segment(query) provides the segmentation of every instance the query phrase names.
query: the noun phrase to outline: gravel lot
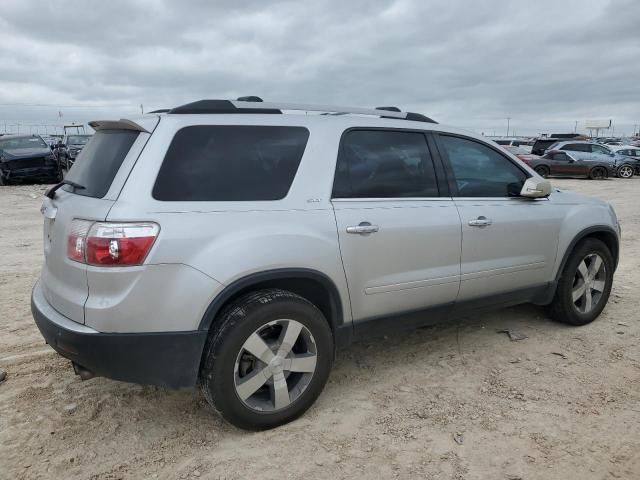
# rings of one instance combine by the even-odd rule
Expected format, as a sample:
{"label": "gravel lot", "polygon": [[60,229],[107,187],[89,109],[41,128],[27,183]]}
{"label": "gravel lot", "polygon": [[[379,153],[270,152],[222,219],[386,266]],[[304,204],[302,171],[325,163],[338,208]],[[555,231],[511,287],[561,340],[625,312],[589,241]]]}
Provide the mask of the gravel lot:
{"label": "gravel lot", "polygon": [[[232,428],[215,415],[197,391],[171,391],[116,382],[100,378],[84,382],[74,375],[70,364],[45,345],[31,318],[28,299],[42,262],[40,199],[43,186],[0,187],[0,367],[8,372],[0,390],[0,478],[130,479],[134,478],[281,479],[285,478],[528,479],[640,479],[640,394],[639,305],[634,294],[640,289],[640,213],[640,179],[604,181],[554,180],[554,186],[592,194],[614,203],[623,226],[623,249],[610,303],[600,318],[588,327],[572,328],[550,322],[541,308],[522,306],[445,325],[361,343],[340,354],[325,391],[311,410],[299,420],[270,432],[248,433]],[[511,328],[529,337],[515,342],[496,330]]]}

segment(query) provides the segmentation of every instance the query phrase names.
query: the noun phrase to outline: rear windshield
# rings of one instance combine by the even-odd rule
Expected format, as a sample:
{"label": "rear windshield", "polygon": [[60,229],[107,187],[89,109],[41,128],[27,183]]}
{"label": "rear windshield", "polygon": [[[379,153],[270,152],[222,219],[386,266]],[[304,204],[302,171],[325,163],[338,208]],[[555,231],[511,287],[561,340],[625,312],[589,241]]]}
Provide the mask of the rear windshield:
{"label": "rear windshield", "polygon": [[76,189],[67,185],[61,188],[67,191],[71,191],[76,194],[96,198],[102,198],[110,188],[111,184],[123,161],[140,132],[131,130],[100,130],[93,135],[77,159],[69,173],[67,179],[85,187],[84,189]]}
{"label": "rear windshield", "polygon": [[245,201],[278,200],[286,196],[293,181],[305,149],[309,134],[308,129],[301,127],[267,126],[218,126],[187,126],[177,132],[168,150],[153,188],[153,198],[163,201]]}

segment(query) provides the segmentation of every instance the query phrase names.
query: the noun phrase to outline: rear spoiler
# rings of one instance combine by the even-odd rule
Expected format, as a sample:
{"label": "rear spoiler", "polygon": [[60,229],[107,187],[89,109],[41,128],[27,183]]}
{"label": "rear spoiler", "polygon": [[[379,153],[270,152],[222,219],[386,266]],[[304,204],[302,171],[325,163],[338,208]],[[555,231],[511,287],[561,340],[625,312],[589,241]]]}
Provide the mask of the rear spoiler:
{"label": "rear spoiler", "polygon": [[97,131],[105,129],[130,130],[142,132],[146,133],[150,133],[149,131],[140,125],[130,120],[122,119],[118,120],[102,120],[92,121],[88,123],[93,129]]}

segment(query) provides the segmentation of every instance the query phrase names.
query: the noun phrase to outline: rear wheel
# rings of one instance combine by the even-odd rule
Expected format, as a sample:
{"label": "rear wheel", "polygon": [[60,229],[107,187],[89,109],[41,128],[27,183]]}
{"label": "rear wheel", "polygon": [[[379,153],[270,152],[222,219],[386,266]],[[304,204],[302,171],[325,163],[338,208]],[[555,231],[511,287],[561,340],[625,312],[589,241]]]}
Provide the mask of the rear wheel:
{"label": "rear wheel", "polygon": [[601,180],[607,177],[606,172],[603,167],[595,167],[590,171],[589,178],[590,178],[594,180]]}
{"label": "rear wheel", "polygon": [[617,172],[619,178],[628,179],[628,178],[632,178],[634,174],[634,170],[632,166],[628,165],[623,165],[621,166],[620,166]]}
{"label": "rear wheel", "polygon": [[272,428],[295,419],[306,411],[320,394],[328,378],[333,358],[333,339],[330,327],[323,315],[316,307],[305,299],[290,292],[275,289],[255,292],[242,297],[224,310],[207,344],[200,379],[201,388],[208,401],[228,421],[238,427],[251,430]]}
{"label": "rear wheel", "polygon": [[573,325],[584,325],[591,322],[597,318],[604,308],[609,298],[613,279],[614,259],[608,247],[602,241],[592,238],[588,238],[577,246],[571,254],[563,270],[551,308],[551,316],[555,320]]}
{"label": "rear wheel", "polygon": [[534,169],[537,174],[544,178],[546,178],[549,174],[550,172],[548,167],[544,166],[538,166]]}

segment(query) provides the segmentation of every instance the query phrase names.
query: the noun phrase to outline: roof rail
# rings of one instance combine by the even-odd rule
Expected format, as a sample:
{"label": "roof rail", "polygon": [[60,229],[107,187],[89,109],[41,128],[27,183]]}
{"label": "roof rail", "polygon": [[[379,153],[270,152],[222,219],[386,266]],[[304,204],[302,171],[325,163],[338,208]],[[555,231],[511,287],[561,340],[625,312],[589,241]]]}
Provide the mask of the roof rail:
{"label": "roof rail", "polygon": [[372,109],[353,107],[326,105],[318,105],[287,103],[274,103],[257,101],[233,100],[201,100],[170,109],[169,114],[220,114],[243,113],[280,114],[284,111],[317,112],[325,113],[366,115],[386,118],[399,119],[432,123],[438,123],[423,115],[410,112],[402,112],[396,107],[386,107],[382,109]]}

